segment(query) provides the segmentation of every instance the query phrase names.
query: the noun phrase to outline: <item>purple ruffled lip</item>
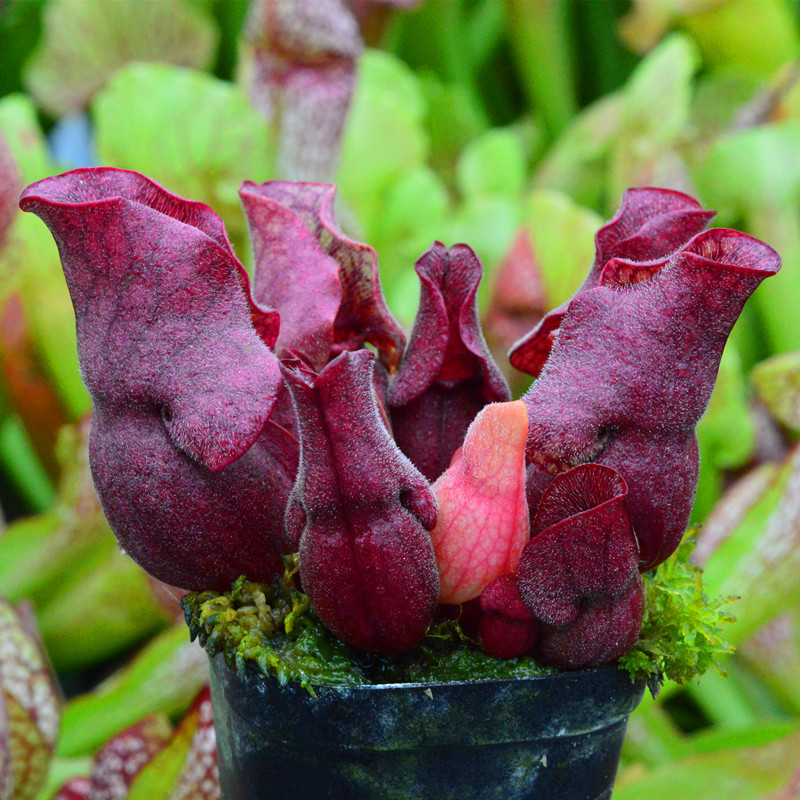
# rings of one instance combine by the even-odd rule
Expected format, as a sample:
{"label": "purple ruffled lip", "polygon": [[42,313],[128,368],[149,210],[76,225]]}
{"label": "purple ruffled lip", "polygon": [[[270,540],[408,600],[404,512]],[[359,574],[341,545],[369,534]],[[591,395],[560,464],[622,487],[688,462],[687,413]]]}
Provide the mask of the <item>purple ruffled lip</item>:
{"label": "purple ruffled lip", "polygon": [[[601,276],[607,263],[614,257],[639,261],[662,258],[674,252],[694,235],[704,229],[717,212],[705,210],[692,198],[680,192],[664,189],[647,187],[626,190],[616,215],[595,234],[595,259],[585,280],[574,296],[601,284]],[[510,363],[517,369],[534,377],[539,375],[546,362],[570,302],[569,300],[546,314],[537,326],[513,345],[509,353]]]}
{"label": "purple ruffled lip", "polygon": [[631,287],[651,279],[671,263],[681,264],[687,272],[703,270],[720,273],[728,272],[733,276],[741,279],[754,278],[759,281],[778,272],[781,266],[781,259],[775,250],[759,240],[745,233],[731,229],[715,228],[696,235],[680,250],[678,259],[674,253],[659,259],[640,261],[616,257],[607,262],[600,276],[599,284],[605,286]]}
{"label": "purple ruffled lip", "polygon": [[246,270],[235,255],[221,218],[203,202],[187,200],[170,192],[154,181],[135,171],[104,167],[91,167],[74,170],[35,182],[24,189],[19,198],[19,207],[24,211],[35,213],[44,220],[55,210],[99,208],[127,202],[139,205],[200,231],[220,247],[226,259],[234,265],[237,277],[251,307],[251,320],[257,333],[270,348],[274,345],[279,329],[279,317],[275,311],[261,307],[253,298]]}
{"label": "purple ruffled lip", "polygon": [[642,260],[668,254],[690,238],[695,233],[702,231],[715,215],[716,211],[703,209],[697,201],[681,192],[659,188],[644,187],[626,190],[614,217],[597,231],[595,238],[596,259],[586,283],[594,284],[606,263],[612,258],[617,257]]}
{"label": "purple ruffled lip", "polygon": [[[308,306],[310,293],[316,292],[319,299],[315,312],[319,317],[316,336],[328,337],[328,356],[360,348],[367,342],[377,349],[379,360],[392,373],[398,366],[405,344],[405,335],[386,305],[382,294],[375,249],[366,244],[355,241],[341,232],[335,222],[334,209],[336,190],[335,185],[304,182],[293,183],[276,181],[259,184],[246,181],[240,191],[257,249],[265,254],[256,267],[256,285],[259,292],[270,293],[269,285],[278,278],[277,273],[291,262],[285,240],[287,230],[271,232],[261,228],[256,219],[260,212],[268,221],[270,212],[287,214],[294,230],[301,226],[311,238],[303,241],[309,261],[296,267],[303,273],[308,273],[308,282],[298,281],[291,291],[285,292],[282,299],[287,305],[291,317],[300,323],[300,337],[309,335],[308,322],[301,322],[303,305]],[[338,287],[323,283],[323,274],[338,278]],[[338,276],[333,275],[333,264],[338,266]]]}
{"label": "purple ruffled lip", "polygon": [[507,383],[492,359],[482,335],[477,310],[477,294],[483,271],[481,263],[468,245],[458,244],[450,248],[437,241],[418,260],[415,267],[421,282],[421,301],[416,321],[400,371],[392,383],[389,394],[390,406],[407,405],[415,400],[436,381],[455,382],[470,379],[479,380],[487,400],[498,401],[509,399]]}
{"label": "purple ruffled lip", "polygon": [[477,307],[477,293],[483,270],[479,259],[468,246],[461,244],[448,248],[436,241],[418,260],[415,267],[421,282],[420,303],[411,336],[398,371],[389,385],[387,400],[398,446],[419,468],[430,481],[438,478],[448,466],[453,455],[463,442],[468,426],[486,403],[510,400],[510,391],[490,353],[481,331]]}

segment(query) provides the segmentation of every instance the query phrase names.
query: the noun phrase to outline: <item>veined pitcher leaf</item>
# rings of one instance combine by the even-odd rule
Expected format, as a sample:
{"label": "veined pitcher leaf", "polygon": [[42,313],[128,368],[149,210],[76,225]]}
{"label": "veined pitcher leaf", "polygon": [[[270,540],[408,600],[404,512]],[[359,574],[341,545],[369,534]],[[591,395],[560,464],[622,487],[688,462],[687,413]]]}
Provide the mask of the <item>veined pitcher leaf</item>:
{"label": "veined pitcher leaf", "polygon": [[0,756],[0,797],[4,800],[31,800],[36,796],[46,777],[49,760],[57,737],[59,721],[59,705],[54,684],[42,652],[22,618],[6,600],[0,598],[0,714],[7,722],[6,729],[0,721],[0,742],[11,756],[6,761]]}

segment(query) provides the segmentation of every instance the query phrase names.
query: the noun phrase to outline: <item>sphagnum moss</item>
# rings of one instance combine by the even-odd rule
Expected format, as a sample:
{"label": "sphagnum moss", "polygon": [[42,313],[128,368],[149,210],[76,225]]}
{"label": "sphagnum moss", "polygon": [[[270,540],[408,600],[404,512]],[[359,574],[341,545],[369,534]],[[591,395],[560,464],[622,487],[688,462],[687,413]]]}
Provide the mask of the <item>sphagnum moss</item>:
{"label": "sphagnum moss", "polygon": [[[202,592],[187,594],[182,602],[193,639],[198,638],[211,657],[221,653],[229,666],[243,672],[249,662],[281,683],[299,682],[310,688],[316,685],[462,681],[535,676],[553,672],[528,656],[510,660],[491,658],[451,620],[432,624],[421,646],[401,658],[385,659],[353,649],[329,633],[312,610],[306,596],[296,588],[297,558],[287,556],[285,573],[270,586],[239,578],[228,593]],[[722,661],[733,649],[724,641],[724,624],[735,619],[722,609],[731,598],[710,601],[703,592],[702,571],[689,560],[695,541],[690,535],[672,557],[644,576],[647,606],[641,634],[632,651],[619,660],[619,667],[628,671],[632,679],[647,678],[653,686],[667,678],[682,684],[710,669],[722,672]]]}

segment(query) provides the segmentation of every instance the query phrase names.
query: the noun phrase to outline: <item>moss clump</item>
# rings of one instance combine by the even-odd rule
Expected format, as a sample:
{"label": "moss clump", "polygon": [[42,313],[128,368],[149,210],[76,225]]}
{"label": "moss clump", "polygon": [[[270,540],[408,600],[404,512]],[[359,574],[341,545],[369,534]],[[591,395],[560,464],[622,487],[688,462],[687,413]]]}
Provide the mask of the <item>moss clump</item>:
{"label": "moss clump", "polygon": [[298,566],[295,557],[287,557],[285,574],[270,585],[258,584],[239,578],[228,593],[205,592],[189,593],[181,602],[193,638],[198,638],[211,657],[221,653],[230,667],[243,671],[248,662],[256,664],[264,674],[275,676],[282,684],[296,680],[306,686],[335,684],[416,683],[441,682],[532,676],[552,672],[528,657],[508,660],[495,659],[485,654],[477,643],[465,636],[455,621],[447,621],[432,625],[422,644],[411,653],[393,658],[383,658],[352,649],[328,631],[311,609],[307,598],[293,585]]}
{"label": "moss clump", "polygon": [[228,593],[204,592],[187,594],[181,602],[193,640],[196,636],[211,658],[221,653],[230,667],[243,672],[248,661],[254,663],[266,674],[274,675],[282,684],[296,680],[308,686],[316,684],[356,684],[368,682],[350,655],[350,648],[328,632],[311,611],[308,598],[294,587],[294,577],[297,571],[296,558],[286,558],[286,573],[270,585],[258,584],[239,577]]}
{"label": "moss clump", "polygon": [[[386,659],[353,649],[332,635],[310,608],[309,601],[296,587],[297,557],[287,557],[285,574],[270,585],[258,584],[239,578],[228,593],[205,592],[191,593],[181,601],[190,630],[212,657],[221,653],[230,667],[243,672],[248,661],[258,666],[264,674],[275,676],[282,684],[293,680],[306,686],[338,684],[419,683],[493,679],[542,675],[553,671],[528,657],[506,660],[493,658],[484,653],[478,643],[465,635],[456,621],[433,623],[421,645],[409,654]],[[654,571],[645,575],[646,609],[640,640],[618,665],[629,672],[632,679],[645,678],[657,682],[667,678],[682,684],[711,668],[721,671],[721,659],[733,650],[722,638],[723,624],[734,619],[720,610],[727,600],[709,601],[703,593],[702,572],[688,561],[695,542],[688,536],[677,552]]]}
{"label": "moss clump", "polygon": [[629,672],[632,678],[642,677],[660,682],[668,679],[680,684],[686,683],[712,669],[724,675],[722,664],[724,658],[733,652],[733,647],[724,640],[724,626],[736,619],[722,609],[736,597],[709,599],[703,591],[702,570],[689,560],[696,543],[694,532],[685,537],[676,553],[644,577],[646,605],[642,629],[638,640],[633,649],[619,660],[619,666]]}

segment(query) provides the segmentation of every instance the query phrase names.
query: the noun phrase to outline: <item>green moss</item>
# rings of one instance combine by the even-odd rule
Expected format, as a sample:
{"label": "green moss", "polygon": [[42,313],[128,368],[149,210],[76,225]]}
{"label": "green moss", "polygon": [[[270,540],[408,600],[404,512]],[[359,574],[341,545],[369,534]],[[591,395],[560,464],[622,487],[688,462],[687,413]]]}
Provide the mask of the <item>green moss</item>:
{"label": "green moss", "polygon": [[457,621],[433,623],[421,645],[409,654],[388,658],[368,657],[370,661],[368,672],[373,681],[384,683],[410,682],[419,683],[448,682],[526,677],[551,673],[552,669],[539,664],[530,657],[503,660],[491,657],[484,652],[479,643],[466,636],[462,631]]}
{"label": "green moss", "polygon": [[191,593],[183,598],[182,605],[193,638],[198,637],[211,658],[221,652],[230,667],[243,671],[247,662],[256,663],[265,674],[274,675],[282,684],[297,680],[305,685],[369,683],[358,663],[351,658],[350,648],[327,631],[310,609],[308,598],[294,587],[294,577],[297,571],[296,558],[287,558],[285,574],[271,585],[257,584],[240,577],[228,593],[205,592]]}
{"label": "green moss", "polygon": [[646,607],[642,629],[638,640],[631,651],[620,659],[619,667],[630,672],[632,678],[643,677],[660,681],[667,679],[684,684],[712,668],[724,676],[722,664],[725,657],[733,652],[733,647],[724,640],[724,625],[736,620],[722,608],[736,597],[710,599],[705,595],[701,569],[690,562],[690,557],[695,545],[695,536],[690,532],[675,553],[653,571],[644,575]]}
{"label": "green moss", "polygon": [[[275,676],[280,682],[298,681],[307,686],[332,684],[421,683],[522,677],[552,673],[529,657],[505,660],[490,657],[451,620],[433,624],[421,645],[410,653],[392,658],[378,657],[352,649],[330,633],[311,609],[307,598],[293,584],[297,569],[296,557],[288,557],[285,574],[271,585],[258,584],[239,578],[228,593],[205,592],[188,594],[182,603],[190,630],[212,657],[221,652],[229,666],[242,672],[248,662],[255,664],[266,674]],[[688,561],[694,542],[689,536],[677,553],[654,571],[644,576],[647,609],[641,635],[633,650],[620,660],[620,667],[629,671],[632,678],[671,679],[683,683],[712,667],[720,671],[721,658],[732,650],[721,638],[723,624],[733,618],[719,610],[725,601],[710,602],[703,594],[701,572]]]}

